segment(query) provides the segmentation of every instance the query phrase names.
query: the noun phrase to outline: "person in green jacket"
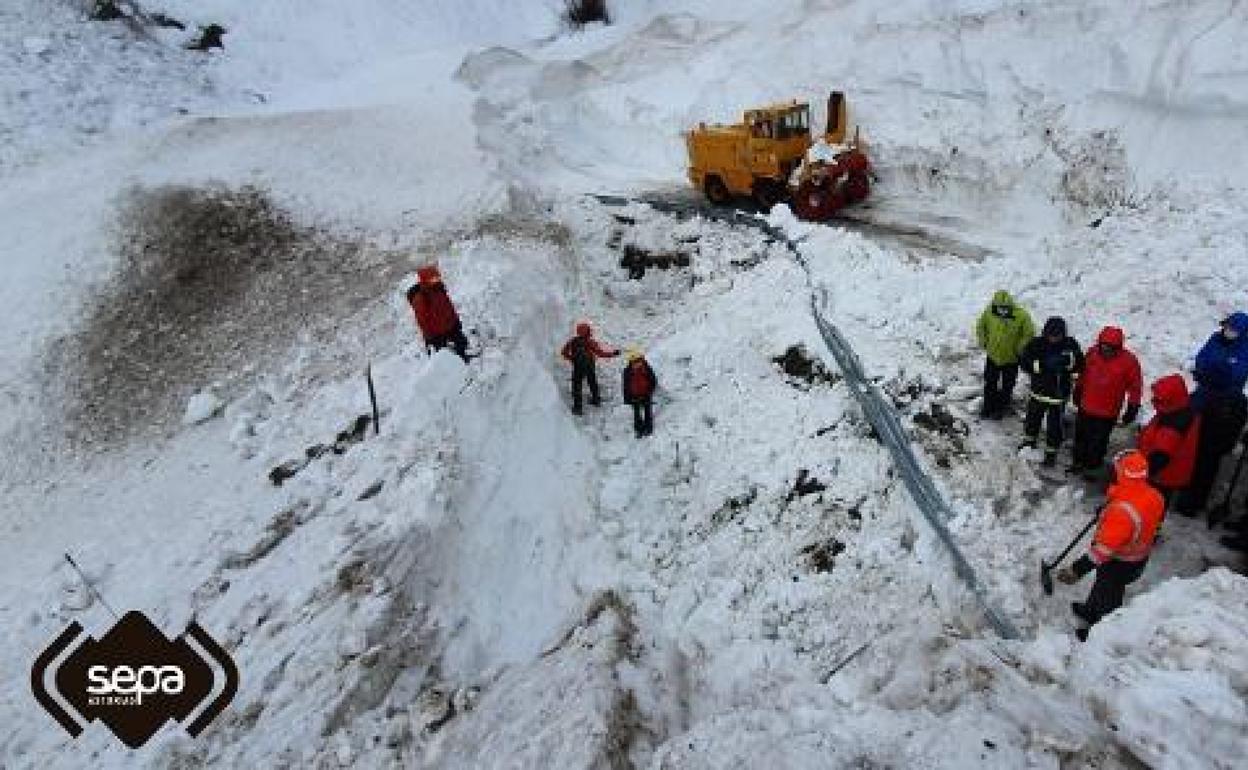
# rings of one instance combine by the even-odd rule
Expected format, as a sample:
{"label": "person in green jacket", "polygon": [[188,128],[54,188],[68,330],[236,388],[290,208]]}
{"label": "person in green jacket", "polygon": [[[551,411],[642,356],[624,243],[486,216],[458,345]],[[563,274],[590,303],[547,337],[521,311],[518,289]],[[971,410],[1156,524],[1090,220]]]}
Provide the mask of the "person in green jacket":
{"label": "person in green jacket", "polygon": [[1004,290],[997,290],[990,303],[981,314],[976,325],[976,334],[979,345],[986,353],[983,401],[980,412],[980,417],[998,420],[1003,418],[1010,407],[1019,369],[1018,358],[1023,349],[1035,335],[1035,329],[1029,313]]}

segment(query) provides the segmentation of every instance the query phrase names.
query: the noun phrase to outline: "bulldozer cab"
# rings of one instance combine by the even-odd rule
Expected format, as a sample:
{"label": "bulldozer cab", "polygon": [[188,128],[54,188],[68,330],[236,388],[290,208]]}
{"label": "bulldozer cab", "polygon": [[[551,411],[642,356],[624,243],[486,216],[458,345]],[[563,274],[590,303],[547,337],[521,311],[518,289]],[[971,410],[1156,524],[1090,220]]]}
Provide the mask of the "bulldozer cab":
{"label": "bulldozer cab", "polygon": [[791,105],[746,111],[745,116],[752,138],[783,141],[799,138],[809,138],[810,114],[809,105],[804,103],[795,103]]}

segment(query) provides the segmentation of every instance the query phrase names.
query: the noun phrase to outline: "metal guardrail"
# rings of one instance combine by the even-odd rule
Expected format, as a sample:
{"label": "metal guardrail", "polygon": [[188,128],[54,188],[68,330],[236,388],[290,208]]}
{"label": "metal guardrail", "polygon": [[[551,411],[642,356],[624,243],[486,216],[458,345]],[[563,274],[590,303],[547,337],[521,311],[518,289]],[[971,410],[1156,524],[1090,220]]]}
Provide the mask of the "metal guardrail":
{"label": "metal guardrail", "polygon": [[[894,409],[869,380],[859,358],[847,340],[822,312],[828,305],[826,290],[817,290],[810,264],[796,243],[783,232],[758,217],[729,209],[700,210],[699,206],[686,201],[655,201],[637,200],[663,212],[686,217],[697,215],[757,229],[787,248],[804,270],[811,289],[811,313],[821,336],[845,377],[845,381],[883,444],[887,447],[911,497],[951,557],[956,574],[976,598],[990,624],[1000,637],[1011,640],[1021,638],[1019,631],[991,602],[985,589],[946,524],[954,514],[933,482],[919,463],[907,434],[903,428]],[[594,196],[606,205],[624,205],[635,200],[616,196]]]}
{"label": "metal guardrail", "polygon": [[915,503],[950,555],[957,575],[976,598],[990,624],[1000,637],[1011,640],[1021,638],[1019,631],[991,602],[984,587],[945,523],[954,514],[934,484],[918,462],[909,439],[892,406],[869,380],[858,356],[844,336],[825,316],[822,309],[828,306],[827,290],[819,290],[818,298],[811,266],[796,244],[781,231],[765,223],[760,223],[760,229],[780,243],[784,243],[804,270],[811,288],[811,312],[821,336],[845,377],[846,382],[881,441],[889,450],[894,463]]}
{"label": "metal guardrail", "polygon": [[952,558],[955,572],[977,599],[994,630],[1005,639],[1020,639],[1019,631],[991,603],[984,588],[945,523],[953,514],[937,488],[919,464],[907,436],[895,412],[876,387],[867,380],[858,357],[843,336],[823,315],[812,292],[811,311],[821,335],[845,376],[846,381],[867,418],[892,456],[894,462],[912,498]]}

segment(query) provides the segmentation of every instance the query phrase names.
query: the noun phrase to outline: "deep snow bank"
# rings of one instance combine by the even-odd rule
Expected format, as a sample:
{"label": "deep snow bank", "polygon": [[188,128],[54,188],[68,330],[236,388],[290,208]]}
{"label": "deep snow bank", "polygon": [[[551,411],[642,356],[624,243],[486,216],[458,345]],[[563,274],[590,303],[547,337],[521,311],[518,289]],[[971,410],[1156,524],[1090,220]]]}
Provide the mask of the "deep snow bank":
{"label": "deep snow bank", "polygon": [[[367,754],[367,765],[409,749],[454,694],[488,682],[500,666],[534,659],[572,628],[610,578],[610,557],[588,520],[596,487],[590,446],[576,432],[552,378],[548,342],[565,326],[557,246],[513,238],[462,241],[441,265],[486,352],[469,370],[449,352],[427,359],[417,349],[402,298],[351,320],[387,340],[396,353],[373,363],[382,405],[382,433],[316,455],[275,491],[264,477],[268,469],[322,441],[369,408],[359,376],[320,382],[294,363],[289,380],[267,380],[225,408],[227,427],[209,422],[194,439],[214,448],[203,454],[216,470],[220,494],[184,487],[177,456],[150,461],[143,476],[117,495],[97,496],[88,552],[69,534],[67,547],[85,558],[103,594],[141,607],[166,628],[178,628],[193,614],[229,647],[244,677],[230,714],[198,741],[169,729],[144,751],[153,767],[181,761],[237,766],[296,765]],[[97,629],[109,622],[59,562],[58,545],[40,544],[34,520],[17,535],[31,546],[5,582],[12,593],[67,597],[49,612],[22,612],[6,605],[13,655],[5,659],[5,762],[75,767],[86,751],[102,766],[129,766],[135,759],[100,728],[73,741],[49,728],[44,716],[10,707],[25,700],[21,669],[69,617],[80,617]],[[178,535],[154,544],[165,528],[158,514],[177,508]],[[138,517],[131,506],[151,495],[165,503]],[[134,548],[128,523],[140,522],[145,538]],[[241,467],[218,456],[226,447],[239,455]],[[143,576],[139,591],[125,587],[135,574]],[[76,487],[64,491],[70,502],[83,492]]]}
{"label": "deep snow bank", "polygon": [[[0,6],[0,56],[7,64],[0,74],[0,176],[38,162],[58,159],[118,137],[139,138],[144,131],[192,116],[267,111],[273,107],[352,106],[382,103],[409,103],[424,98],[428,85],[472,47],[492,43],[520,44],[556,31],[558,8],[545,3],[516,3],[503,0],[434,1],[370,0],[348,4],[318,0],[279,0],[261,3],[227,0],[206,5],[192,0],[148,0],[137,4],[151,13],[162,12],[188,25],[186,31],[155,27],[145,28],[120,20],[101,22],[87,20],[88,1],[37,0]],[[212,23],[225,26],[224,48],[206,54],[183,49],[199,26]]]}
{"label": "deep snow bank", "polygon": [[1136,758],[1154,767],[1237,767],[1248,750],[1248,654],[1243,641],[1248,638],[1248,579],[1223,569],[1214,569],[1191,581],[1168,580],[1135,600],[1129,610],[1110,617],[1071,658],[1070,685],[1101,723],[1108,727],[1115,741]]}
{"label": "deep snow bank", "polygon": [[668,4],[659,16],[625,14],[620,28],[515,52],[504,59],[489,51],[476,60],[472,76],[487,104],[477,111],[483,141],[500,155],[508,172],[536,187],[567,190],[684,186],[684,149],[679,133],[700,121],[734,121],[745,107],[797,97],[821,105],[828,89],[846,90],[854,120],[862,128],[883,183],[876,202],[907,211],[971,209],[996,218],[992,237],[1041,232],[1067,207],[1105,209],[1157,188],[1181,187],[1201,178],[1239,180],[1248,152],[1248,103],[1243,86],[1248,17],[1230,0],[1193,3],[1041,2],[1010,3],[906,1],[883,7],[873,2],[806,3],[791,8],[756,2]]}

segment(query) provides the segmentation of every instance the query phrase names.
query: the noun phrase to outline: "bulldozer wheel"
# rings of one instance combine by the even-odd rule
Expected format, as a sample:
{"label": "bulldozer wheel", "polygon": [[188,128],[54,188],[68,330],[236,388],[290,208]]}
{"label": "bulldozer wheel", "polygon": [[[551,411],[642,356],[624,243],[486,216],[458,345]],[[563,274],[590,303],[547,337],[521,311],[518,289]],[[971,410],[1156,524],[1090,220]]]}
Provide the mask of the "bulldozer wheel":
{"label": "bulldozer wheel", "polygon": [[728,189],[720,177],[716,176],[709,176],[705,178],[704,187],[704,192],[708,200],[713,204],[717,206],[727,205],[730,201],[731,195]]}

